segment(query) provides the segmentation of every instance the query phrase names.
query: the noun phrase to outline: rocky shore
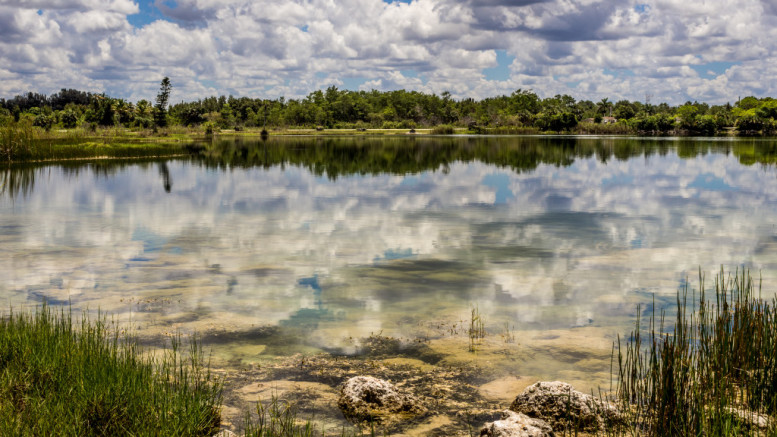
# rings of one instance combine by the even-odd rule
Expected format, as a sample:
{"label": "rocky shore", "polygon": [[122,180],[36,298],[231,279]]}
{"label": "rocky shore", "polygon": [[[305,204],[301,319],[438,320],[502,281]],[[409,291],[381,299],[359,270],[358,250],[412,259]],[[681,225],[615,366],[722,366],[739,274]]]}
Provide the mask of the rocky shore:
{"label": "rocky shore", "polygon": [[437,366],[405,358],[391,358],[375,360],[321,355],[312,357],[295,356],[271,366],[248,368],[225,374],[226,391],[223,415],[225,428],[239,433],[242,429],[245,411],[251,410],[257,400],[269,401],[272,397],[296,405],[299,419],[315,421],[317,429],[336,433],[353,426],[365,430],[373,428],[387,435],[430,436],[468,436],[479,433],[489,436],[551,436],[570,426],[577,426],[579,430],[594,432],[600,428],[604,420],[614,417],[614,409],[591,396],[576,391],[568,384],[560,382],[537,382],[517,377],[496,378],[486,369],[475,366]]}

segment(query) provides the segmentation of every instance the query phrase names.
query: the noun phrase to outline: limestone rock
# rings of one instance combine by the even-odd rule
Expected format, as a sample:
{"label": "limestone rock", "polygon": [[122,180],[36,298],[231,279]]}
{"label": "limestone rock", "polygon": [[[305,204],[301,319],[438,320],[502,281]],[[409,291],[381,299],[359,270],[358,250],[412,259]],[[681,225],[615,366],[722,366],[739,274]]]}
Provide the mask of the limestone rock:
{"label": "limestone rock", "polygon": [[491,423],[487,423],[480,433],[480,437],[554,437],[555,435],[551,426],[541,419],[531,418],[522,413],[518,413],[505,409],[500,420]]}
{"label": "limestone rock", "polygon": [[352,422],[368,421],[383,422],[389,422],[416,415],[424,412],[417,399],[412,395],[400,392],[397,387],[385,380],[367,376],[359,376],[348,379],[341,389],[338,404],[345,417]]}
{"label": "limestone rock", "polygon": [[763,431],[769,429],[771,422],[771,418],[768,416],[754,412],[735,408],[729,407],[724,410],[733,416],[733,417],[747,428],[753,430]]}
{"label": "limestone rock", "polygon": [[617,421],[619,417],[617,409],[613,406],[594,397],[574,390],[571,385],[563,382],[539,382],[528,387],[514,400],[509,409],[515,412],[522,413],[533,418],[539,418],[547,422],[556,431],[563,431],[567,426],[581,431],[594,432],[602,429],[605,420]]}

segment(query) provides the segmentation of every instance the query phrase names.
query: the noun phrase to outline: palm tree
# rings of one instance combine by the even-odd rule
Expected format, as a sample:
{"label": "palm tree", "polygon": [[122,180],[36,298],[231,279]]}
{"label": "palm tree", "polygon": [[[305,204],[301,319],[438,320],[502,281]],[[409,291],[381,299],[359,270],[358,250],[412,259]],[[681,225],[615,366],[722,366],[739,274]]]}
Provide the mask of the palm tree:
{"label": "palm tree", "polygon": [[613,106],[612,102],[610,102],[608,98],[604,98],[598,103],[597,104],[597,113],[599,113],[603,115],[611,115],[612,110]]}

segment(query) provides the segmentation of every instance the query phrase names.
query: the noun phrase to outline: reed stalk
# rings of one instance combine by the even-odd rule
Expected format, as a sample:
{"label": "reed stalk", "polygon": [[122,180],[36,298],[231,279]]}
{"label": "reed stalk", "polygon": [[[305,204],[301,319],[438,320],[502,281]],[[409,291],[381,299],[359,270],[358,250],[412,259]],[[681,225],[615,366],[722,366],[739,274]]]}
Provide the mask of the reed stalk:
{"label": "reed stalk", "polygon": [[[750,435],[775,433],[774,416],[777,412],[777,301],[761,299],[761,281],[754,279],[747,270],[726,274],[722,269],[715,277],[710,291],[706,290],[704,274],[699,273],[699,290],[690,290],[687,284],[677,293],[677,313],[672,326],[667,323],[665,312],[650,314],[645,332],[639,315],[634,330],[625,342],[618,340],[615,360],[617,364],[617,398],[624,413],[626,426],[613,427],[609,433],[613,435],[641,435],[658,436],[681,435]],[[758,417],[766,419],[769,427],[759,428],[751,422]]]}

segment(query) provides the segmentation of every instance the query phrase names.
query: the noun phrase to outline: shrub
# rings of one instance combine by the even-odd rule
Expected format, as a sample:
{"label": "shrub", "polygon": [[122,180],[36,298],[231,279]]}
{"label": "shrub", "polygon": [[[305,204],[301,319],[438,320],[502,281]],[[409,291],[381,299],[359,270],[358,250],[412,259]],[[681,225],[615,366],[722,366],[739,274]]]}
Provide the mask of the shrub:
{"label": "shrub", "polygon": [[438,125],[440,126],[436,126],[431,130],[431,134],[438,135],[450,135],[454,134],[454,127],[450,125]]}

